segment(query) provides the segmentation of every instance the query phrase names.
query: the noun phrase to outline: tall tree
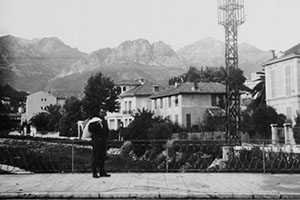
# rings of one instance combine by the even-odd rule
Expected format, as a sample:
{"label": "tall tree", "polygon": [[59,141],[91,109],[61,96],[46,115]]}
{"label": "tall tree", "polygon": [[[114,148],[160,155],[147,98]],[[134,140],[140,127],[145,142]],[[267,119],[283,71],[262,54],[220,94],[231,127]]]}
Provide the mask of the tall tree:
{"label": "tall tree", "polygon": [[82,120],[83,119],[82,108],[82,101],[81,101],[75,97],[70,97],[68,98],[67,98],[65,103],[63,107],[63,113],[60,122],[59,127],[60,135],[63,136],[69,136],[67,137],[73,136],[77,136],[77,124],[78,120]]}
{"label": "tall tree", "polygon": [[48,130],[51,131],[58,131],[59,129],[59,123],[62,116],[62,107],[59,105],[50,105],[46,107],[46,109],[48,112],[50,116],[49,115],[49,120],[47,124]]}
{"label": "tall tree", "polygon": [[257,72],[257,75],[259,75],[259,78],[255,80],[257,83],[254,87],[251,92],[252,96],[253,97],[255,98],[254,101],[255,106],[258,107],[264,105],[266,105],[266,99],[265,82],[265,71],[263,67],[263,70],[261,72]]}
{"label": "tall tree", "polygon": [[119,108],[119,104],[117,100],[120,93],[120,91],[109,77],[105,76],[100,72],[99,72],[94,75],[93,75],[89,78],[86,86],[84,92],[85,96],[83,100],[83,109],[87,116],[88,117],[90,117],[98,114],[100,108],[104,108],[111,112],[117,111]]}
{"label": "tall tree", "polygon": [[263,135],[263,139],[271,139],[271,130],[270,125],[272,124],[276,124],[278,121],[278,115],[276,111],[273,107],[265,105],[261,105],[261,106],[255,109],[252,115],[253,120],[255,125],[255,129],[262,137]]}

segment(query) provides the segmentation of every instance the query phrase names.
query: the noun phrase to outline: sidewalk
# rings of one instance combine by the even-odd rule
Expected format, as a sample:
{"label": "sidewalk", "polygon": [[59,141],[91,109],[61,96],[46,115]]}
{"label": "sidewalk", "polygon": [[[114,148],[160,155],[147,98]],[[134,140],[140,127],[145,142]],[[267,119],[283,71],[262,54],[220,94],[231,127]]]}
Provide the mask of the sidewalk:
{"label": "sidewalk", "polygon": [[95,179],[90,174],[84,173],[78,174],[32,174],[0,175],[0,199],[5,198],[56,198],[63,199],[78,198],[131,199],[178,199],[182,198],[189,199],[212,199],[216,198],[239,199],[300,199],[300,174],[272,174],[238,173],[112,173],[112,177]]}

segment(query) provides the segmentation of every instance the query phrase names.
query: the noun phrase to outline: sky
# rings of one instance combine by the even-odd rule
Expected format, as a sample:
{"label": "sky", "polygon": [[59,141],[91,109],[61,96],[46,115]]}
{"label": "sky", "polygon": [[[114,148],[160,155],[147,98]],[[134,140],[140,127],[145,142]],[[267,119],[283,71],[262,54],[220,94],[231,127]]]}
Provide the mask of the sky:
{"label": "sky", "polygon": [[[142,38],[147,40],[151,43],[162,41],[169,45],[176,51],[181,48],[207,37],[211,37],[224,42],[225,30],[223,26],[218,24],[218,0],[0,0],[0,36],[8,34],[26,39],[50,37],[58,37],[66,44],[83,52],[90,53],[99,49],[108,47],[113,48],[127,40],[133,40]],[[300,42],[300,0],[244,0],[245,8],[245,22],[238,29],[238,43],[246,42],[262,50],[271,50],[284,51]]]}

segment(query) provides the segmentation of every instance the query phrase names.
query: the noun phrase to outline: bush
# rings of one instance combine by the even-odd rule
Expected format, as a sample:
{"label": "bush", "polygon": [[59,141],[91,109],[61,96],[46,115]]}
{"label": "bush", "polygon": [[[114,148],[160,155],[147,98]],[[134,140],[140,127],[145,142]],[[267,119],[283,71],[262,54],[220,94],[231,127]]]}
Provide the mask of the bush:
{"label": "bush", "polygon": [[298,112],[296,117],[295,120],[296,123],[294,127],[293,128],[294,137],[297,143],[300,143],[300,113]]}
{"label": "bush", "polygon": [[131,141],[125,141],[120,150],[120,154],[122,158],[129,158],[129,154],[133,149],[133,145]]}
{"label": "bush", "polygon": [[47,131],[48,133],[48,125],[47,127],[50,117],[51,116],[47,113],[44,112],[40,113],[39,113],[33,117],[32,117],[30,121],[31,121],[32,125],[34,125],[36,127],[37,131],[41,131],[42,134],[46,133]]}

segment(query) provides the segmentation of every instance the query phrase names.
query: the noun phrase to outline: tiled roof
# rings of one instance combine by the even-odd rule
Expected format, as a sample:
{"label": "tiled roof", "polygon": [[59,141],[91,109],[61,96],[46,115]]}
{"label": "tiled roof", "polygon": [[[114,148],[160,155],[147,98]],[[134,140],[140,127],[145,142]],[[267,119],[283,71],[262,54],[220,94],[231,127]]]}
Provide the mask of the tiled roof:
{"label": "tiled roof", "polygon": [[187,82],[185,83],[180,83],[176,86],[171,86],[164,90],[153,95],[149,97],[152,98],[156,98],[160,97],[176,95],[181,94],[207,94],[218,93],[216,94],[224,93],[226,92],[226,88],[225,85],[219,83],[211,82],[198,82],[198,89],[195,89],[195,83]]}
{"label": "tiled roof", "polygon": [[156,84],[152,83],[148,81],[145,81],[144,84],[138,86],[129,90],[121,95],[121,97],[136,96],[149,96],[153,94],[153,88],[155,85],[159,86],[160,91],[162,88],[162,87]]}
{"label": "tiled roof", "polygon": [[131,85],[136,86],[141,85],[141,82],[138,80],[123,80],[115,84],[118,85]]}

